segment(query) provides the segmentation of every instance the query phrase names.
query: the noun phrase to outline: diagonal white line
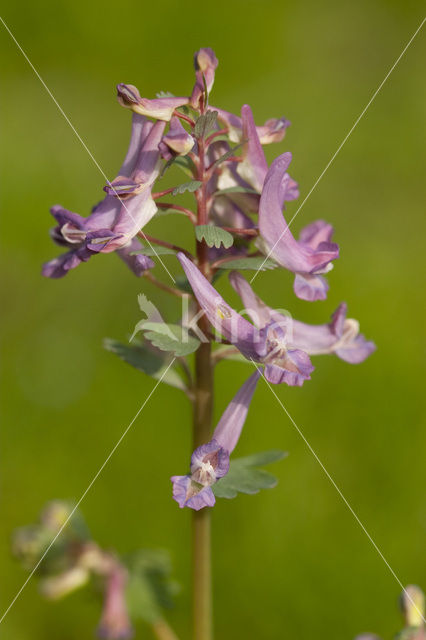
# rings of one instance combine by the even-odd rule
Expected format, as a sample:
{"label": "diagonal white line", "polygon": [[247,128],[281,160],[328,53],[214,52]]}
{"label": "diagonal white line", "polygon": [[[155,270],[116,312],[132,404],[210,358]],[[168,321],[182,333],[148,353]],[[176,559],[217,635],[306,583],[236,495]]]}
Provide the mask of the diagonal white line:
{"label": "diagonal white line", "polygon": [[121,443],[136,420],[162,381],[164,377],[177,358],[173,358],[139,409],[119,439],[116,443],[99,469],[87,487],[70,513],[56,534],[19,590],[3,614],[0,619],[0,625],[6,616],[21,594],[58,538],[98,478]]}
{"label": "diagonal white line", "polygon": [[374,548],[381,558],[404,593],[421,617],[426,624],[426,620],[405,588],[402,582],[390,565],[380,549],[354,510],[342,492],[303,433],[292,417],[271,385],[263,374],[259,366],[252,360],[253,364],[261,374],[266,384],[306,445],[330,482],[335,489],[354,518]]}
{"label": "diagonal white line", "polygon": [[[0,20],[21,53],[45,89],[68,124],[77,138],[92,160],[97,168],[120,202],[134,223],[134,218],[124,202],[115,189],[107,177],[105,173],[82,138],[81,137],[49,88],[21,46],[2,17],[0,15]],[[142,235],[152,251],[174,283],[175,280],[154,248],[142,230],[141,231]]]}
{"label": "diagonal white line", "polygon": [[375,91],[370,99],[333,155],[298,208],[285,229],[268,253],[264,260],[249,282],[252,283],[266,262],[273,252],[275,248],[282,238],[287,232],[290,226],[323,177],[339,153],[358,124],[365,114],[388,79],[406,52],[426,21],[426,16],[420,24],[384,78]]}

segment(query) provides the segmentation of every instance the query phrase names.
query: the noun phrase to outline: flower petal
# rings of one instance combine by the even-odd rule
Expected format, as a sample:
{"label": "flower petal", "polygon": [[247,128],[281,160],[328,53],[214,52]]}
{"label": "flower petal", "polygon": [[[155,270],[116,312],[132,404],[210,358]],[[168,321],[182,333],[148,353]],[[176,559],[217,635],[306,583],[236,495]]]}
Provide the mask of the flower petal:
{"label": "flower petal", "polygon": [[[289,183],[289,179],[286,173],[291,160],[291,153],[284,153],[273,162],[266,176],[259,207],[259,227],[261,235],[268,246],[272,256],[284,267],[296,273],[311,274],[322,272],[326,269],[330,261],[338,257],[338,246],[328,242],[321,242],[315,250],[308,244],[297,242],[290,231],[281,211]],[[296,294],[303,293],[304,283],[296,283]]]}
{"label": "flower petal", "polygon": [[190,102],[191,107],[196,109],[199,108],[200,100],[204,93],[206,85],[208,94],[211,91],[214,83],[215,71],[218,65],[218,61],[213,50],[210,48],[202,48],[194,54],[194,65],[196,73],[196,81],[191,95]]}
{"label": "flower petal", "polygon": [[214,431],[213,438],[226,450],[231,453],[234,449],[238,441],[247,416],[250,403],[260,376],[260,372],[256,370],[242,386],[228,406],[222,416]]}
{"label": "flower petal", "polygon": [[142,98],[138,90],[135,86],[128,84],[121,83],[117,85],[117,95],[119,103],[123,106],[131,109],[135,112],[142,115],[155,118],[159,120],[170,121],[175,109],[188,104],[189,99],[185,97],[172,97],[152,99]]}
{"label": "flower petal", "polygon": [[213,327],[240,350],[248,359],[257,357],[257,352],[255,346],[258,335],[256,329],[245,319],[233,309],[226,302],[202,274],[192,261],[187,258],[184,254],[178,252],[177,256],[185,272],[189,282],[200,305]]}
{"label": "flower petal", "polygon": [[192,481],[190,475],[185,476],[173,476],[171,479],[173,486],[173,497],[178,504],[182,508],[186,506],[197,511],[205,507],[213,507],[215,503],[215,497],[210,486],[202,487],[199,484],[198,486]]}

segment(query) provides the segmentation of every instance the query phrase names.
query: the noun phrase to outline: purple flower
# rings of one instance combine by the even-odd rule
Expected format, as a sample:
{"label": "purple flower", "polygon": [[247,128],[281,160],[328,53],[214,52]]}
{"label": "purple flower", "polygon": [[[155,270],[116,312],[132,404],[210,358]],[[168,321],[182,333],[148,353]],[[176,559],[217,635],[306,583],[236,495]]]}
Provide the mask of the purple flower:
{"label": "purple flower", "polygon": [[266,244],[271,256],[282,266],[295,273],[294,291],[299,298],[312,301],[326,298],[328,284],[321,274],[327,273],[332,267],[331,261],[339,257],[339,251],[338,246],[330,241],[333,231],[332,226],[321,220],[314,222],[303,229],[297,242],[292,235],[282,214],[283,205],[286,198],[286,191],[291,187],[287,169],[291,161],[291,153],[284,153],[273,162],[266,176],[259,205],[259,226],[260,234]]}
{"label": "purple flower", "polygon": [[59,225],[52,230],[52,238],[56,243],[69,248],[68,252],[45,264],[42,271],[44,276],[55,278],[63,277],[71,270],[97,253],[108,253],[119,250],[121,256],[140,276],[144,267],[151,268],[152,261],[138,257],[134,259],[129,254],[139,248],[134,239],[140,230],[153,216],[157,210],[155,203],[151,196],[151,187],[158,175],[160,155],[158,148],[166,124],[161,121],[153,124],[141,116],[134,113],[132,123],[132,133],[128,151],[118,176],[111,184],[105,187],[107,195],[93,210],[90,216],[85,218],[58,205],[51,208],[51,212]]}
{"label": "purple flower", "polygon": [[270,308],[256,295],[248,282],[239,273],[234,271],[230,275],[230,282],[239,295],[247,312],[257,327],[264,327],[271,323],[275,323],[285,331],[289,348],[303,351],[309,355],[330,354],[334,353],[343,360],[352,364],[357,364],[365,360],[376,348],[374,343],[366,340],[364,336],[359,333],[359,324],[357,320],[346,318],[347,307],[346,303],[341,303],[332,316],[331,323],[319,325],[311,325],[295,320],[290,317]]}
{"label": "purple flower", "polygon": [[122,249],[117,250],[117,254],[128,266],[136,276],[141,277],[144,273],[146,271],[154,267],[156,265],[151,258],[140,253],[134,253],[140,251],[141,247],[137,238],[133,238],[131,242]]}
{"label": "purple flower", "polygon": [[196,73],[196,80],[190,99],[190,106],[197,110],[200,105],[200,100],[204,93],[206,86],[208,95],[210,93],[214,83],[215,71],[218,65],[218,61],[213,50],[210,48],[202,48],[194,54],[194,65]]}
{"label": "purple flower", "polygon": [[249,360],[265,364],[265,378],[272,383],[277,384],[284,382],[291,386],[301,386],[305,380],[310,380],[310,374],[314,369],[307,354],[299,349],[294,349],[289,346],[286,336],[286,327],[279,322],[274,321],[264,325],[260,330],[229,306],[193,263],[182,252],[177,255],[183,267],[197,300],[213,327],[241,352]]}
{"label": "purple flower", "polygon": [[[263,126],[256,126],[256,131],[262,145],[279,142],[284,138],[287,129],[290,124],[288,120],[283,117],[279,119],[268,119]],[[243,129],[243,123],[241,118],[233,114],[215,107],[214,108],[218,113],[218,118],[229,130],[229,137],[232,142],[240,142],[244,140]]]}
{"label": "purple flower", "polygon": [[168,160],[177,155],[187,155],[194,145],[194,139],[185,129],[177,116],[172,116],[170,123],[170,127],[168,133],[164,136],[159,146],[161,152],[163,157]]}
{"label": "purple flower", "polygon": [[130,620],[125,599],[125,592],[127,580],[127,575],[125,570],[121,567],[117,565],[106,578],[106,584],[104,604],[102,615],[98,628],[98,637],[108,640],[118,640],[131,638],[133,635],[133,631]]}
{"label": "purple flower", "polygon": [[[257,129],[254,122],[252,111],[249,105],[243,105],[241,112],[243,131],[242,138],[247,141],[244,145],[243,152],[243,161],[238,167],[238,173],[257,191],[261,193],[268,170],[268,165],[264,153]],[[285,200],[290,201],[299,197],[299,192],[297,183],[286,174],[288,181],[288,187],[285,193]]]}
{"label": "purple flower", "polygon": [[191,459],[191,473],[184,476],[175,476],[171,478],[173,485],[173,496],[181,508],[186,506],[198,511],[207,506],[212,507],[215,503],[215,497],[211,486],[228,473],[230,462],[230,455],[236,446],[246,419],[250,403],[258,381],[260,374],[257,370],[244,384],[237,393],[224,412],[213,434],[212,440],[208,443],[200,446],[193,453]]}
{"label": "purple flower", "polygon": [[153,99],[142,98],[138,90],[135,86],[128,84],[121,83],[117,85],[117,97],[120,104],[138,114],[165,121],[170,121],[175,109],[188,104],[189,100],[187,97],[165,97]]}

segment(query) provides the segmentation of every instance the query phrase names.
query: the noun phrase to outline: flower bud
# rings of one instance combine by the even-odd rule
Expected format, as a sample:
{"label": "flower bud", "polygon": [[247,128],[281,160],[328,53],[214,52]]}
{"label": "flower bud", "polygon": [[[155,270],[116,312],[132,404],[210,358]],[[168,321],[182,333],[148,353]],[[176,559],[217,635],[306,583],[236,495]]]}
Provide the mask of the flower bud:
{"label": "flower bud", "polygon": [[165,121],[170,121],[173,113],[176,108],[188,104],[189,99],[185,97],[165,97],[154,99],[150,99],[142,98],[138,90],[135,86],[121,83],[117,85],[117,95],[119,103],[124,107],[132,109],[135,113]]}
{"label": "flower bud", "polygon": [[186,155],[194,147],[194,139],[185,129],[177,116],[172,116],[170,123],[170,128],[167,134],[163,137],[161,145],[165,145],[169,148],[173,155]]}
{"label": "flower bud", "polygon": [[406,625],[409,627],[416,627],[414,628],[422,627],[424,623],[425,611],[425,595],[419,587],[415,585],[408,585],[401,594],[400,601],[401,609],[405,619]]}

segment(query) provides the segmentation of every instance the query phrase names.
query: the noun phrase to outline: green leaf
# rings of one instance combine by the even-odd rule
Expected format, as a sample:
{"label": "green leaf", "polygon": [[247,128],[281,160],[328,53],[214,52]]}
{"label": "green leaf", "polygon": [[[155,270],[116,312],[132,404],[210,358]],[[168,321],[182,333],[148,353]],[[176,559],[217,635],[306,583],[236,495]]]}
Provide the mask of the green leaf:
{"label": "green leaf", "polygon": [[212,225],[199,225],[195,227],[196,238],[200,243],[203,239],[205,241],[208,247],[214,247],[219,248],[221,244],[227,249],[233,245],[234,240],[232,234],[220,227]]}
{"label": "green leaf", "polygon": [[162,609],[170,609],[173,605],[174,597],[179,590],[178,584],[170,578],[171,568],[170,558],[168,552],[145,549],[139,551],[124,559],[129,571],[129,578],[126,590],[126,600],[131,618],[138,618],[142,619],[150,624],[154,623],[163,617]]}
{"label": "green leaf", "polygon": [[172,195],[176,195],[185,193],[187,191],[189,192],[193,192],[200,188],[202,184],[203,183],[197,180],[192,180],[192,181],[185,183],[182,184],[178,186],[172,191]]}
{"label": "green leaf", "polygon": [[165,91],[161,91],[157,93],[156,92],[156,97],[161,99],[162,98],[167,98],[176,97],[170,92]]}
{"label": "green leaf", "polygon": [[190,336],[187,330],[183,327],[179,325],[169,324],[157,322],[145,322],[141,324],[141,328],[144,332],[145,338],[154,346],[163,351],[174,353],[175,356],[185,356],[197,350],[200,342],[197,338]]}
{"label": "green leaf", "polygon": [[164,165],[160,173],[159,178],[160,179],[162,178],[168,169],[172,166],[176,166],[180,168],[183,172],[191,178],[194,176],[195,170],[195,166],[193,162],[189,156],[177,156],[169,159]]}
{"label": "green leaf", "polygon": [[232,186],[234,187],[229,187],[215,192],[215,196],[225,195],[231,193],[247,193],[251,194],[260,195],[257,191],[251,188],[247,187],[237,186]]}
{"label": "green leaf", "polygon": [[272,451],[261,452],[247,457],[239,458],[232,460],[228,474],[222,478],[211,487],[215,496],[230,499],[236,497],[238,493],[253,494],[257,493],[262,489],[266,489],[275,487],[277,483],[277,479],[270,473],[258,467],[283,459],[288,454],[279,450],[270,450]]}
{"label": "green leaf", "polygon": [[245,270],[261,270],[261,271],[274,269],[278,267],[277,263],[269,258],[265,260],[265,258],[261,256],[257,257],[250,257],[232,260],[220,264],[220,269]]}
{"label": "green leaf", "polygon": [[158,246],[154,247],[144,246],[141,251],[130,252],[130,255],[143,255],[147,256],[166,255],[174,255],[177,253],[172,249],[165,247]]}
{"label": "green leaf", "polygon": [[245,140],[229,150],[223,155],[219,158],[213,163],[212,167],[216,167],[229,158],[235,155],[235,151],[236,151],[243,146],[246,142],[246,140]]}
{"label": "green leaf", "polygon": [[170,367],[165,375],[164,374],[171,359],[163,356],[163,354],[159,355],[155,353],[145,345],[126,345],[111,339],[104,339],[104,348],[111,352],[116,354],[120,359],[157,380],[161,378],[164,383],[181,390],[186,391],[186,385],[180,376],[173,367]]}
{"label": "green leaf", "polygon": [[195,124],[194,131],[195,137],[200,138],[205,138],[210,131],[215,127],[217,120],[218,112],[214,111],[208,110],[205,114],[201,115],[197,120]]}

